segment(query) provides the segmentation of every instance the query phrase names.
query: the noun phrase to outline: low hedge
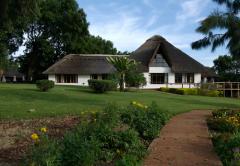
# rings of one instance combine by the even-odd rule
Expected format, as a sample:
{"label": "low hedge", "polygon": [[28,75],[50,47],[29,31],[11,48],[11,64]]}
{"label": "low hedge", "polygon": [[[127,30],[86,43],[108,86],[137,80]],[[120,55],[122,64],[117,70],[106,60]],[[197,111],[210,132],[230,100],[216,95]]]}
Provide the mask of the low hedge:
{"label": "low hedge", "polygon": [[95,91],[97,93],[104,93],[108,91],[116,90],[117,88],[117,83],[111,80],[100,80],[90,79],[92,80],[88,80],[89,87]]}
{"label": "low hedge", "polygon": [[40,91],[45,92],[53,88],[54,88],[54,82],[49,80],[38,80],[36,83],[37,89],[38,87]]}
{"label": "low hedge", "polygon": [[161,86],[160,91],[170,93],[182,95],[198,95],[205,96],[216,97],[221,96],[221,92],[220,92],[216,90],[199,89],[195,88],[165,88],[162,87]]}

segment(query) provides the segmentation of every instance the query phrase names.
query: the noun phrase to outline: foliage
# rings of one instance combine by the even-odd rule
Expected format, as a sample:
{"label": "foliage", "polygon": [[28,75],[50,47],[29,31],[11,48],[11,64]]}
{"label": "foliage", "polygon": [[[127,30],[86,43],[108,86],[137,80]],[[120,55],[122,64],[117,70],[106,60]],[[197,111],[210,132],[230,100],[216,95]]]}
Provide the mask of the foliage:
{"label": "foliage", "polygon": [[146,78],[145,78],[143,73],[140,73],[138,69],[137,70],[137,65],[133,65],[131,69],[129,69],[129,70],[126,74],[125,79],[126,85],[129,87],[138,87],[136,88],[142,87],[146,85]]}
{"label": "foliage", "polygon": [[[201,33],[206,36],[202,39],[193,43],[192,44],[192,48],[197,49],[206,47],[211,45],[212,47],[212,51],[213,51],[218,47],[224,45],[225,42],[227,42],[227,47],[235,58],[239,59],[240,51],[240,29],[239,27],[240,23],[239,14],[240,8],[239,1],[237,0],[212,0],[220,5],[224,5],[225,7],[225,11],[222,11],[216,10],[213,12],[206,18],[202,21],[201,21],[200,25],[197,29],[197,32]],[[225,31],[222,33],[218,33],[214,34],[213,30],[217,30],[215,29],[220,29]]]}
{"label": "foliage", "polygon": [[53,88],[54,88],[54,82],[49,80],[38,80],[36,83],[37,88],[39,88],[39,90],[45,92]]}
{"label": "foliage", "polygon": [[60,164],[60,152],[61,146],[57,140],[49,139],[47,133],[43,132],[38,132],[39,136],[38,140],[34,140],[33,138],[34,143],[26,157],[24,161],[24,165],[33,165],[33,166],[37,165],[46,166],[56,166]]}
{"label": "foliage", "polygon": [[240,81],[240,60],[237,60],[232,57],[233,56],[223,55],[225,56],[220,56],[216,59],[214,61],[214,69],[218,74],[220,78],[218,79],[221,81],[229,81],[236,82]]}
{"label": "foliage", "polygon": [[[203,87],[199,89],[195,88],[162,88],[161,86],[160,91],[170,93],[182,95],[197,95],[206,96],[213,97],[217,97],[221,96],[221,92],[220,92],[216,90],[211,89],[207,89],[203,88]],[[205,85],[204,87],[210,87]]]}
{"label": "foliage", "polygon": [[128,71],[134,67],[132,66],[136,66],[136,62],[134,60],[127,58],[129,57],[121,56],[112,56],[114,57],[109,57],[107,58],[108,62],[112,64],[116,69],[118,74],[119,74],[119,79],[120,91],[124,91],[125,75],[126,77],[127,72],[130,72]]}
{"label": "foliage", "polygon": [[0,59],[6,57],[11,54],[17,51],[19,46],[22,44],[24,37],[23,38],[24,31],[33,19],[34,20],[39,14],[39,0],[30,0],[32,1],[26,0],[1,0],[0,3],[0,55]]}
{"label": "foliage", "polygon": [[122,119],[124,123],[126,123],[136,130],[142,138],[147,140],[151,140],[158,136],[160,129],[164,126],[166,122],[169,118],[169,114],[165,111],[164,112],[159,109],[155,103],[154,103],[149,107],[147,107],[139,103],[135,102],[133,102],[131,106],[128,107],[122,116]]}
{"label": "foliage", "polygon": [[98,80],[90,79],[92,80],[88,80],[89,87],[95,91],[97,93],[104,93],[108,91],[111,91],[117,89],[117,85],[114,81],[110,80]]}
{"label": "foliage", "polygon": [[[46,165],[46,163],[52,166],[79,165],[87,166],[96,165],[103,165],[107,163],[111,163],[113,165],[139,165],[140,161],[146,154],[147,147],[142,142],[138,134],[133,128],[129,127],[123,127],[124,123],[122,123],[120,118],[121,114],[117,106],[112,104],[106,107],[103,112],[91,115],[90,119],[86,122],[79,124],[74,130],[70,131],[64,136],[63,140],[59,140],[56,145],[54,141],[48,140],[47,142],[43,141],[42,136],[39,136],[39,139],[35,140],[35,145],[34,143],[33,149],[27,157],[25,161],[32,163],[36,165]],[[159,119],[152,116],[153,120],[156,124]],[[49,150],[45,155],[43,152],[44,150]]]}
{"label": "foliage", "polygon": [[221,159],[224,165],[239,165],[240,161],[239,154],[240,156],[240,148],[239,150],[240,144],[240,131],[239,133],[240,125],[240,111],[238,110],[220,109],[222,110],[219,110],[213,111],[213,116],[208,119],[208,125],[211,132],[212,130],[213,138],[213,143],[215,147],[216,151]]}

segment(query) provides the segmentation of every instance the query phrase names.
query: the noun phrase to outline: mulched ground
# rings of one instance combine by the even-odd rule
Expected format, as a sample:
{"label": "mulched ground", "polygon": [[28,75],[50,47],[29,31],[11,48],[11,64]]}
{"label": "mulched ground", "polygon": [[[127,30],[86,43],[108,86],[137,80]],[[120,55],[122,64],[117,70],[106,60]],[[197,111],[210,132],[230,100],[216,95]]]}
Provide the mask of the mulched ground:
{"label": "mulched ground", "polygon": [[30,137],[32,133],[38,131],[42,127],[47,127],[48,131],[47,132],[50,137],[52,137],[61,138],[64,134],[66,131],[70,130],[80,122],[81,120],[79,117],[69,116],[61,118],[54,118],[36,119],[32,120],[12,121],[0,121],[0,166],[12,166],[17,165],[26,153],[28,149],[33,142]]}
{"label": "mulched ground", "polygon": [[211,111],[194,111],[175,116],[162,130],[159,138],[153,141],[149,148],[151,153],[146,158],[143,165],[146,166],[208,166],[221,166],[222,164],[214,151],[212,143],[209,135],[207,126],[206,121],[206,117],[211,115]]}

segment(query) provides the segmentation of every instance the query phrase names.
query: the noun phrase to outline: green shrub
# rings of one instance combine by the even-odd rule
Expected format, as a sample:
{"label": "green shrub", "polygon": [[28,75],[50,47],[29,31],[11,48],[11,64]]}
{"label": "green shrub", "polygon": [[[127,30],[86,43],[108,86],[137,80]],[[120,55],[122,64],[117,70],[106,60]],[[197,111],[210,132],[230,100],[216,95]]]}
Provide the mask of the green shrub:
{"label": "green shrub", "polygon": [[87,121],[83,122],[70,131],[58,142],[48,140],[44,142],[41,137],[39,143],[33,146],[33,150],[26,160],[26,164],[53,166],[82,165],[82,166],[103,165],[134,166],[138,166],[147,152],[147,146],[150,141],[158,136],[160,130],[169,118],[168,114],[159,110],[156,104],[153,103],[150,107],[145,106],[139,103],[135,103],[126,108],[120,108],[115,104],[110,104],[101,112],[89,114]]}
{"label": "green shrub", "polygon": [[82,123],[82,125],[72,132],[69,133],[64,137],[63,142],[63,147],[61,153],[61,165],[65,166],[72,165],[77,165],[90,166],[94,164],[98,159],[101,151],[100,146],[101,148],[101,145],[97,137],[91,137],[91,133],[92,126],[84,125]]}
{"label": "green shrub", "polygon": [[134,87],[138,88],[146,85],[146,78],[145,78],[143,73],[139,73],[138,71],[130,71],[126,74],[125,79],[126,85],[129,87]]}
{"label": "green shrub", "polygon": [[37,88],[41,89],[39,90],[44,92],[49,90],[53,88],[54,88],[54,82],[49,80],[38,80],[36,83]]}
{"label": "green shrub", "polygon": [[184,91],[184,95],[198,95],[198,89],[196,88],[182,88],[180,89]]}
{"label": "green shrub", "polygon": [[211,130],[214,130],[220,132],[230,132],[232,133],[238,130],[238,127],[233,123],[229,121],[228,122],[228,118],[211,118],[207,120],[208,125]]}
{"label": "green shrub", "polygon": [[92,79],[94,80],[88,80],[89,86],[92,89],[97,93],[103,93],[109,91],[115,90],[117,89],[117,85],[116,82],[115,82],[111,80],[96,80]]}
{"label": "green shrub", "polygon": [[143,139],[150,140],[151,140],[157,137],[159,133],[161,128],[165,125],[166,122],[169,118],[170,117],[168,113],[163,111],[159,110],[158,106],[154,103],[149,107],[147,108],[142,107],[137,103],[130,106],[126,109],[122,115],[122,121],[127,124],[129,125],[137,131]]}
{"label": "green shrub", "polygon": [[160,91],[165,92],[169,93],[167,92],[169,92],[169,88],[162,87],[161,86]]}
{"label": "green shrub", "polygon": [[48,135],[41,134],[40,137],[40,141],[35,143],[32,147],[31,147],[29,155],[28,153],[27,155],[23,165],[32,165],[51,166],[56,166],[60,164],[59,160],[60,158],[60,152],[61,146],[58,142],[54,140],[50,140],[47,136]]}
{"label": "green shrub", "polygon": [[217,97],[221,96],[221,93],[217,90],[213,90],[203,89],[199,89],[198,92],[199,95],[213,97]]}

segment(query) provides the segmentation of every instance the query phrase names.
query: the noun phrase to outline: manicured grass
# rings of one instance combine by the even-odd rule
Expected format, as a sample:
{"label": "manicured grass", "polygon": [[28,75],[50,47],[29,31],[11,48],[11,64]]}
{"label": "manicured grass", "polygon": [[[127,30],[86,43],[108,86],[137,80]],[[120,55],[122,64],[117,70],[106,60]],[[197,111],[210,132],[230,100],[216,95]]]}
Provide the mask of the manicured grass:
{"label": "manicured grass", "polygon": [[[106,94],[95,94],[87,88],[71,86],[57,86],[49,92],[41,92],[36,89],[35,85],[27,84],[0,84],[0,119],[24,119],[53,116],[72,115],[80,114],[83,111],[98,111],[108,103],[116,103],[119,105],[126,105],[133,101],[141,102],[145,104],[149,104],[154,100],[163,110],[167,110],[175,114],[190,111],[194,109],[204,109],[227,108],[240,108],[240,99],[220,98],[197,96],[184,96],[164,93],[157,91],[147,91],[143,90],[135,92],[110,92]],[[37,110],[33,112],[29,112],[31,108]]]}

